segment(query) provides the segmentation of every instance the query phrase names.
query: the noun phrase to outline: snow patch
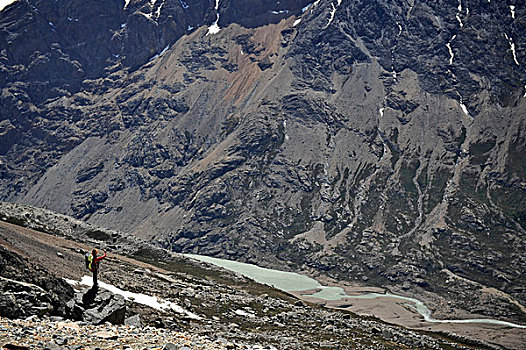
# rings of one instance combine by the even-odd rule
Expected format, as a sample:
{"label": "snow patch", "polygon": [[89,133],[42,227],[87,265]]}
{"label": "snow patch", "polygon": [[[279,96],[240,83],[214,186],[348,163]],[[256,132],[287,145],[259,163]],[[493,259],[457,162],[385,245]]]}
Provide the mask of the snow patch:
{"label": "snow patch", "polygon": [[380,108],[379,111],[381,117],[385,116],[384,115],[384,112],[385,108]]}
{"label": "snow patch", "polygon": [[[111,293],[121,295],[127,300],[151,307],[158,310],[163,310],[165,311],[172,310],[178,313],[185,314],[189,317],[196,320],[202,319],[199,316],[186,310],[174,303],[160,298],[139,293],[134,293],[120,289],[112,285],[102,282],[98,282],[99,286],[111,292]],[[80,282],[75,280],[65,279],[68,284],[75,285],[84,285],[90,287],[93,285],[92,276],[83,276]]]}
{"label": "snow patch", "polygon": [[126,23],[122,23],[120,26],[121,29],[125,27],[126,25]]}
{"label": "snow patch", "polygon": [[276,15],[289,13],[289,10],[281,10],[277,11],[270,11],[271,13]]}
{"label": "snow patch", "polygon": [[157,8],[156,13],[156,18],[159,18],[160,16],[161,10],[164,4],[164,2]]}
{"label": "snow patch", "polygon": [[219,0],[216,0],[215,8],[216,12],[216,20],[210,27],[209,25],[208,31],[206,35],[213,34],[218,34],[221,29],[218,24],[219,18],[219,10],[218,12],[219,6]]}
{"label": "snow patch", "polygon": [[314,5],[313,4],[309,4],[303,8],[302,9],[302,13],[304,13],[309,10],[310,7]]}
{"label": "snow patch", "polygon": [[469,112],[466,106],[462,103],[460,103],[461,108],[466,115],[469,116],[470,116]]}
{"label": "snow patch", "polygon": [[55,25],[51,22],[48,22],[49,25],[54,29],[56,29]]}
{"label": "snow patch", "polygon": [[454,54],[452,50],[451,43],[456,37],[456,35],[454,35],[446,45],[449,51],[450,57],[449,64],[451,65],[453,64]]}
{"label": "snow patch", "polygon": [[465,115],[470,116],[469,112],[466,106],[463,102],[463,99],[461,95],[457,92],[457,94],[459,98],[459,104],[461,108]]}
{"label": "snow patch", "polygon": [[448,49],[450,56],[449,64],[452,65],[454,56],[454,54],[451,47],[451,42],[448,42],[446,45],[446,46]]}
{"label": "snow patch", "polygon": [[189,6],[185,1],[181,0],[179,0],[180,3],[183,9],[188,9],[189,7]]}
{"label": "snow patch", "polygon": [[342,0],[337,0],[337,6],[340,6],[342,2]]}
{"label": "snow patch", "polygon": [[510,7],[510,8],[512,19],[515,19],[515,6],[513,5],[508,6]]}
{"label": "snow patch", "polygon": [[159,56],[163,55],[170,47],[168,44],[159,54]]}
{"label": "snow patch", "polygon": [[301,22],[301,18],[297,19],[296,19],[293,24],[293,27],[295,27]]}
{"label": "snow patch", "polygon": [[169,49],[169,45],[167,45],[161,52],[153,56],[153,57],[149,59],[149,63],[150,62],[156,59],[162,55]]}
{"label": "snow patch", "polygon": [[336,8],[334,4],[335,3],[331,3],[332,9],[330,15],[330,17],[327,24],[324,28],[324,29],[328,27],[333,21],[335,16]]}
{"label": "snow patch", "polygon": [[457,6],[458,11],[455,17],[456,17],[457,21],[458,21],[461,28],[463,27],[463,23],[461,18],[460,15],[462,11],[462,5],[461,0],[459,0],[458,4],[459,2],[458,8]]}
{"label": "snow patch", "polygon": [[398,36],[400,36],[402,32],[403,28],[399,22],[396,22],[396,25],[397,23],[399,29]]}
{"label": "snow patch", "polygon": [[463,24],[459,14],[457,14],[456,17],[457,21],[458,21],[461,28],[463,27]]}
{"label": "snow patch", "polygon": [[128,5],[129,5],[130,1],[131,0],[125,0],[125,4],[123,9],[126,10]]}
{"label": "snow patch", "polygon": [[504,34],[509,43],[513,58],[516,65],[520,65],[517,59],[515,48],[515,43],[514,43],[512,38],[507,36],[507,35],[505,32]]}
{"label": "snow patch", "polygon": [[0,11],[2,10],[8,5],[16,1],[17,0],[1,0],[0,3]]}
{"label": "snow patch", "polygon": [[194,27],[189,25],[188,24],[187,31],[190,31],[194,29]]}
{"label": "snow patch", "polygon": [[206,35],[213,34],[218,34],[221,29],[218,25],[216,20],[210,27],[209,25],[208,31]]}

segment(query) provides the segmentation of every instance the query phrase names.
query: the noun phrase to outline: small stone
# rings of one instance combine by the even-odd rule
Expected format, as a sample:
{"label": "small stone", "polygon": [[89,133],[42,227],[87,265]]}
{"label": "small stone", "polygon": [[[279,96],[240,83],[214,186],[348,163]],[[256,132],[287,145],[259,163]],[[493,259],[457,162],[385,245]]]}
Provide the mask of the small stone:
{"label": "small stone", "polygon": [[56,344],[59,345],[66,345],[68,341],[68,339],[64,338],[57,338],[55,341]]}
{"label": "small stone", "polygon": [[179,349],[175,344],[171,343],[168,343],[164,345],[162,349],[165,350],[179,350]]}
{"label": "small stone", "polygon": [[139,314],[136,314],[125,319],[124,324],[129,326],[133,326],[139,328],[143,327],[142,326],[141,320]]}
{"label": "small stone", "polygon": [[56,255],[61,258],[64,258],[64,255],[60,252],[56,252]]}
{"label": "small stone", "polygon": [[109,340],[116,339],[118,338],[118,335],[113,332],[105,331],[100,331],[93,334],[96,337]]}

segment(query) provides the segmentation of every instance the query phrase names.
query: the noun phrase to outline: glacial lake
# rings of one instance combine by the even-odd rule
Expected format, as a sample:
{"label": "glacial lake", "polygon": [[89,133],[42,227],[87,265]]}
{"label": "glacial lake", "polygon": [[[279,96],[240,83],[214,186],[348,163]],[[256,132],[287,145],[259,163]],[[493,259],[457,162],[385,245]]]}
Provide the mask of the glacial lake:
{"label": "glacial lake", "polygon": [[259,267],[255,265],[228,260],[192,254],[184,254],[185,256],[215,265],[240,274],[263,284],[269,285],[281,290],[289,292],[299,292],[319,289],[319,291],[313,294],[308,294],[308,296],[330,301],[346,299],[362,299],[391,298],[406,301],[407,305],[423,316],[424,320],[428,322],[439,323],[485,323],[517,328],[526,329],[526,326],[504,321],[492,319],[473,319],[451,320],[439,320],[432,318],[430,309],[421,301],[417,299],[388,293],[384,294],[378,293],[368,293],[350,296],[346,294],[343,288],[323,286],[317,281],[309,277],[300,274]]}

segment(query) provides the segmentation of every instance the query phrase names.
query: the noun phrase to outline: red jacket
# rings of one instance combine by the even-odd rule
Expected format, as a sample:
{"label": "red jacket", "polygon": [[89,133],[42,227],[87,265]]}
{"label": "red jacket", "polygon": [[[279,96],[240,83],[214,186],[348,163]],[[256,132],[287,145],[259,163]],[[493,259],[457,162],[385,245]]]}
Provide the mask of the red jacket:
{"label": "red jacket", "polygon": [[100,261],[105,258],[107,254],[106,255],[106,251],[103,256],[98,257],[98,256],[94,258],[94,259],[91,264],[92,268],[89,270],[94,271],[98,270],[98,266]]}

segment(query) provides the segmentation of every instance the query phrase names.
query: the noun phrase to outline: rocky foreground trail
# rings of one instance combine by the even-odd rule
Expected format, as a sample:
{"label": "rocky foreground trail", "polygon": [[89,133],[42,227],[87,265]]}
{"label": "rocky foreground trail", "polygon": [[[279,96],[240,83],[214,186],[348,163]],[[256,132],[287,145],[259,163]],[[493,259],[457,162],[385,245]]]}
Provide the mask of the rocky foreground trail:
{"label": "rocky foreground trail", "polygon": [[192,349],[215,350],[231,348],[235,346],[224,339],[213,341],[204,337],[193,335],[187,333],[152,327],[139,327],[124,325],[114,325],[107,323],[100,325],[94,325],[79,321],[53,321],[48,318],[43,319],[36,317],[24,320],[13,320],[0,317],[0,337],[4,349],[48,349],[53,350],[58,349],[126,349]]}
{"label": "rocky foreground trail", "polygon": [[[70,218],[54,215],[42,210],[34,211],[29,207],[9,216],[4,207],[0,214],[0,288],[0,345],[7,349],[156,349],[431,349],[477,349],[491,347],[465,338],[452,338],[446,335],[414,331],[342,311],[328,309],[299,300],[290,295],[231,272],[153,247],[134,239],[129,239],[117,233],[87,226]],[[108,250],[109,257],[103,261],[99,277],[100,285],[96,291],[89,284],[90,279],[84,265],[84,253],[91,247],[99,247]],[[19,226],[32,226],[34,230]]]}

